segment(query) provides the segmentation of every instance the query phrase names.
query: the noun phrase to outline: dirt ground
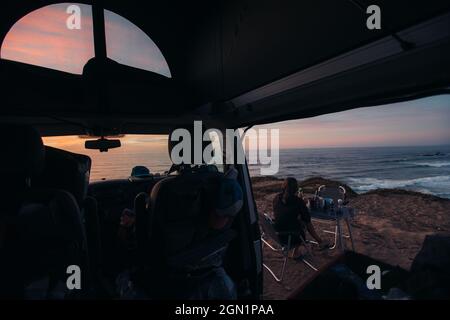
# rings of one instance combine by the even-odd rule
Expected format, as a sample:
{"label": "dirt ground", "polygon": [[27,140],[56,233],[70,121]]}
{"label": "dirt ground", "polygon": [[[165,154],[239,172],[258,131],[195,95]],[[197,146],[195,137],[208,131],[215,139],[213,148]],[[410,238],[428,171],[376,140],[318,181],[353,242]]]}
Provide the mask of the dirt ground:
{"label": "dirt ground", "polygon": [[[414,258],[420,249],[426,235],[438,233],[450,234],[450,200],[414,192],[399,190],[376,190],[368,193],[357,195],[349,189],[350,199],[349,205],[357,211],[352,223],[355,246],[355,251],[364,254],[393,265],[397,265],[405,269],[409,269]],[[289,259],[286,270],[285,278],[282,283],[277,283],[265,269],[264,274],[264,299],[285,299],[295,289],[313,277],[315,272],[300,261]],[[274,178],[253,178],[253,187],[259,214],[267,213],[271,216],[272,210],[272,199],[280,190],[282,181]],[[315,246],[311,246],[312,254],[308,261],[318,268],[323,267],[339,254],[338,250],[327,250],[321,251]],[[264,262],[277,271],[282,267],[282,257],[264,246]],[[312,178],[299,183],[306,190],[312,190],[322,183],[337,183],[319,178]],[[332,242],[334,235],[323,233],[323,230],[332,230],[331,223],[313,222],[320,236]],[[345,244],[350,248],[348,239]]]}

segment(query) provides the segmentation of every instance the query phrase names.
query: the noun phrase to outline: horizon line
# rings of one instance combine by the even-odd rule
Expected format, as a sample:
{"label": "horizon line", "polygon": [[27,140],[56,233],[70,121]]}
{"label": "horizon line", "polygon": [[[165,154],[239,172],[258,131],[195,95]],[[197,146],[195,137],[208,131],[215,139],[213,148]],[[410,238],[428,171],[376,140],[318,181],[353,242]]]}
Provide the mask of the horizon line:
{"label": "horizon line", "polygon": [[281,147],[278,149],[283,150],[288,150],[309,149],[348,149],[369,148],[397,148],[418,147],[450,147],[450,144],[425,144],[420,145],[391,145],[359,146],[320,146],[312,147],[314,146],[302,147],[301,146],[295,147]]}

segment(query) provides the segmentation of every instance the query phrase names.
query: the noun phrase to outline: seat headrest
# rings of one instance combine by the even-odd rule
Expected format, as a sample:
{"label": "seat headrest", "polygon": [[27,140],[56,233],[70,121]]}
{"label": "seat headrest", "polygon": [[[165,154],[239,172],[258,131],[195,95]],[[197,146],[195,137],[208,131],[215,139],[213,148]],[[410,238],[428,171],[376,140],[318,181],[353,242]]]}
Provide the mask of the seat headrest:
{"label": "seat headrest", "polygon": [[[5,260],[9,265],[16,266],[11,276],[22,281],[18,281],[17,285],[25,284],[26,286],[36,280],[51,275],[61,280],[66,279],[65,271],[68,266],[74,264],[82,266],[86,241],[80,213],[73,196],[69,193],[61,190],[51,189],[35,189],[27,195],[26,200],[20,208],[15,219],[13,238],[8,241],[13,257]],[[34,267],[29,268],[30,264]]]}
{"label": "seat headrest", "polygon": [[52,188],[61,189],[70,192],[75,198],[80,205],[86,197],[88,189],[91,166],[91,161],[90,157],[47,146],[45,146],[45,152],[46,156],[44,169],[41,175],[40,175],[34,179],[33,185],[44,188]]}
{"label": "seat headrest", "polygon": [[37,130],[29,126],[21,125],[2,125],[0,128],[0,134],[3,138],[2,155],[0,158],[0,174],[10,176],[24,177],[25,178],[33,177],[40,174],[44,168],[45,158],[45,152],[42,140]]}
{"label": "seat headrest", "polygon": [[180,252],[208,235],[211,231],[208,225],[208,218],[210,213],[213,209],[220,181],[223,175],[221,172],[205,172],[183,174],[169,177],[158,182],[152,189],[150,198],[151,208],[155,223],[152,230],[154,239],[158,239],[158,245],[164,242],[163,249],[165,255],[171,255]]}

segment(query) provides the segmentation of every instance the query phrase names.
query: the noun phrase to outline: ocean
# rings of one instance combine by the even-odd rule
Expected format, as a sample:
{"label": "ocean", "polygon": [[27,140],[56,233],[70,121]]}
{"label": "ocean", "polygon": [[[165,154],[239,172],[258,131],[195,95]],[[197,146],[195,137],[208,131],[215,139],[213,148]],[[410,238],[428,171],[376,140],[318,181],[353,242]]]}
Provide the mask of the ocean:
{"label": "ocean", "polygon": [[[396,188],[421,192],[446,198],[450,198],[450,146],[424,146],[422,147],[381,147],[359,148],[332,148],[310,149],[292,149],[280,151],[280,169],[277,177],[292,176],[300,180],[310,177],[317,176],[340,181],[348,185],[357,193],[361,193],[380,188]],[[253,176],[259,175],[259,166],[251,166],[250,171]]]}
{"label": "ocean", "polygon": [[[345,148],[295,149],[280,150],[280,168],[277,177],[293,176],[300,180],[315,176],[319,176],[340,181],[348,185],[357,192],[361,193],[380,188],[397,188],[416,191],[450,199],[450,145],[448,146],[395,147]],[[87,152],[93,158],[93,168],[91,174],[91,181],[116,178],[124,178],[128,177],[133,166],[140,165],[145,165],[153,172],[162,173],[170,167],[166,149],[157,152],[136,150],[132,152],[116,152],[112,149],[109,153]],[[260,176],[260,171],[258,165],[250,165],[250,172],[252,176]]]}

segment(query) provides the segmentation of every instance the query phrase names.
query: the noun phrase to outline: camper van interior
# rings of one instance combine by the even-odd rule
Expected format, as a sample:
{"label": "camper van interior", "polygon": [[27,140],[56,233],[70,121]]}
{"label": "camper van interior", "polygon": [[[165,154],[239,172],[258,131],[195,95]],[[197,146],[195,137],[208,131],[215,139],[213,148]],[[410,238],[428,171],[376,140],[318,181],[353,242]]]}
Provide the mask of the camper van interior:
{"label": "camper van interior", "polygon": [[[410,1],[376,0],[382,14],[381,28],[369,28],[366,8],[373,3],[365,0],[305,0],[149,1],[89,0],[70,3],[48,0],[14,0],[0,3],[0,90],[1,94],[0,121],[1,143],[0,170],[4,183],[0,189],[0,299],[259,299],[264,298],[264,283],[270,275],[265,267],[260,223],[263,216],[255,202],[251,176],[246,162],[214,166],[192,161],[174,165],[168,155],[174,148],[174,131],[181,128],[193,134],[194,121],[202,121],[201,134],[212,128],[226,136],[226,129],[238,130],[242,136],[252,126],[306,118],[363,107],[370,107],[450,93],[450,4],[448,0]],[[328,282],[326,272],[317,267],[322,278],[315,275],[316,287],[306,287],[291,283],[290,298],[339,298],[321,284]],[[161,156],[149,152],[144,156],[134,154],[135,146],[143,141],[154,148],[168,153]],[[368,261],[348,252],[338,258],[358,268]],[[120,154],[121,166],[108,162],[110,154]],[[239,136],[234,136],[234,158],[242,147]],[[60,139],[75,141],[71,148],[58,146]],[[220,159],[226,148],[220,143],[213,148]],[[404,270],[396,270],[399,281],[405,277]],[[99,162],[107,169],[97,173]],[[223,197],[232,204],[222,204]],[[200,146],[202,154],[208,144]]]}

